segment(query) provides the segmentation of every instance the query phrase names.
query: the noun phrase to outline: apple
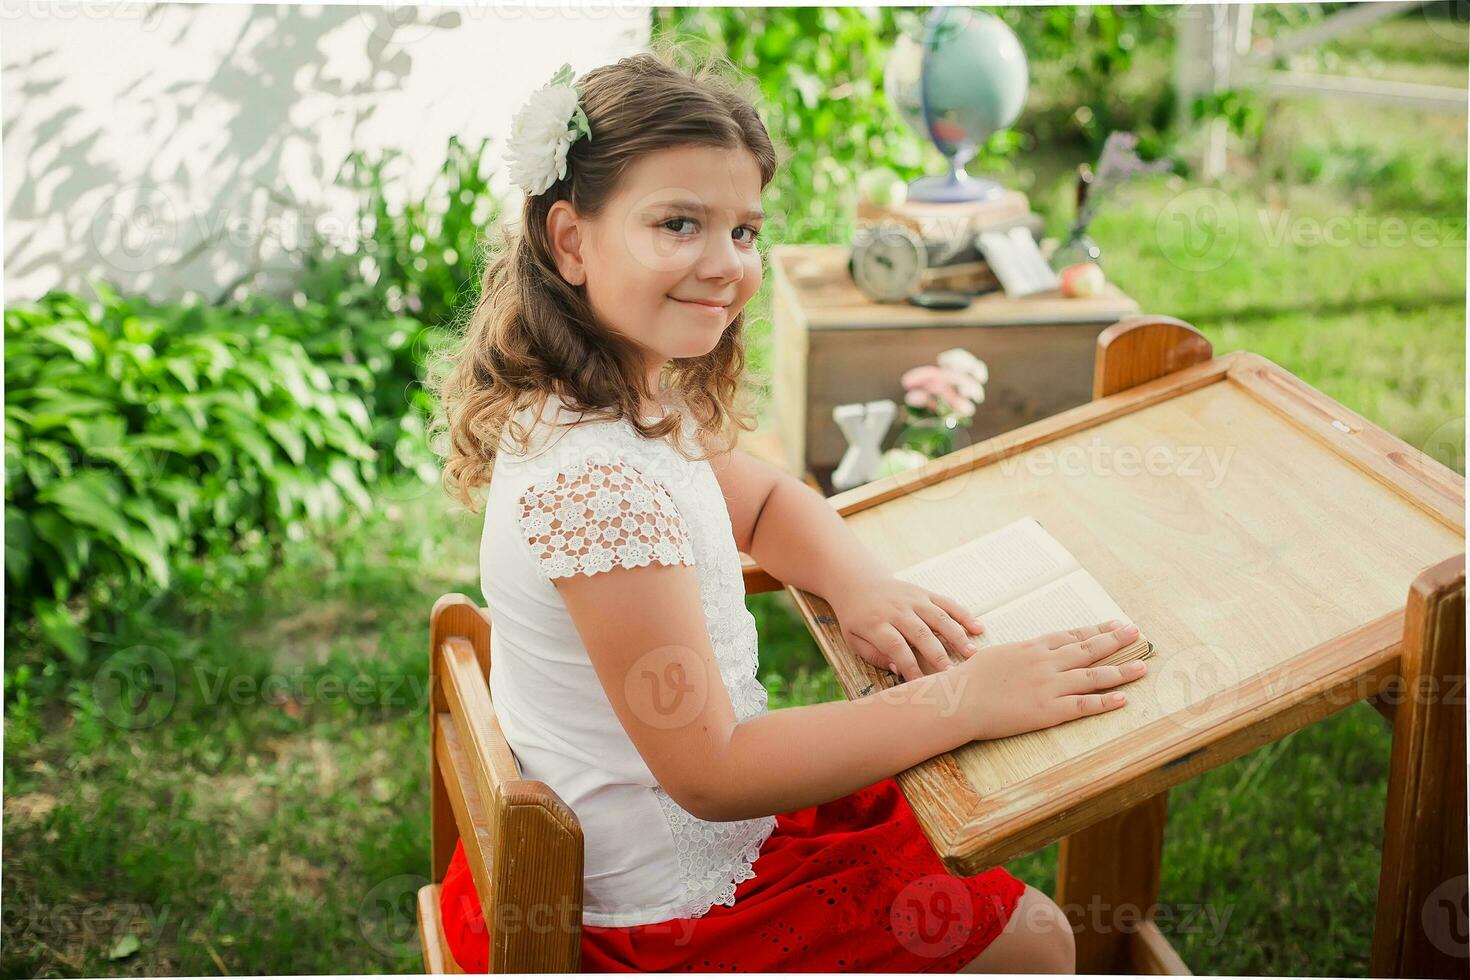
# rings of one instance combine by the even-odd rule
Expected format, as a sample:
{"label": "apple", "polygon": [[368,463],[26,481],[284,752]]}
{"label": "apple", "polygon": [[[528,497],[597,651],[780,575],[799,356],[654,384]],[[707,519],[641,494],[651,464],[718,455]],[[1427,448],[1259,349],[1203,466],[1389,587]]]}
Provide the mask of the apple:
{"label": "apple", "polygon": [[886,167],[877,167],[863,172],[857,179],[857,188],[861,198],[879,207],[891,208],[906,201],[907,184],[893,169]]}
{"label": "apple", "polygon": [[1088,261],[1073,264],[1066,267],[1059,274],[1061,292],[1066,296],[1076,298],[1098,296],[1102,291],[1106,281],[1102,269],[1094,262]]}

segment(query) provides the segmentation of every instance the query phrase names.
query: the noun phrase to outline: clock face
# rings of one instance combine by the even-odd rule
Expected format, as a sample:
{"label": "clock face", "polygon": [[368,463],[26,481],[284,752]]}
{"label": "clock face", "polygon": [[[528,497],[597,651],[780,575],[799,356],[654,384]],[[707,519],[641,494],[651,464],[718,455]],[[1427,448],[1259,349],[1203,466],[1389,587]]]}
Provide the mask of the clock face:
{"label": "clock face", "polygon": [[925,248],[919,237],[907,228],[891,227],[863,235],[854,246],[852,258],[852,274],[855,282],[867,295],[880,302],[896,302],[904,300],[918,290],[921,277],[927,265]]}

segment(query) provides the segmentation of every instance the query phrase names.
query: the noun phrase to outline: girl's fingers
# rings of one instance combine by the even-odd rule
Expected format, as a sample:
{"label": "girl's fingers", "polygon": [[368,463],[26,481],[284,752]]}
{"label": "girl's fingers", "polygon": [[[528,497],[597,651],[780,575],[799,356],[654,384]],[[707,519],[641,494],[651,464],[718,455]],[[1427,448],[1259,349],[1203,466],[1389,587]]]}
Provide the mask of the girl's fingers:
{"label": "girl's fingers", "polygon": [[958,659],[967,659],[975,652],[971,648],[972,642],[963,625],[957,621],[941,607],[931,604],[927,606],[916,607],[916,612],[942,640],[946,642],[948,650]]}
{"label": "girl's fingers", "polygon": [[899,618],[896,626],[915,650],[919,660],[925,668],[924,673],[937,673],[950,668],[952,664],[937,634],[916,612],[911,612]]}
{"label": "girl's fingers", "polygon": [[1087,666],[1064,671],[1060,674],[1064,684],[1064,691],[1068,694],[1088,693],[1117,686],[1124,683],[1136,680],[1147,672],[1145,661],[1139,660],[1122,665]]}
{"label": "girl's fingers", "polygon": [[1106,623],[1092,624],[1080,627],[1056,631],[1042,635],[1039,639],[1050,649],[1056,649],[1082,641],[1099,634],[1117,628],[1123,624],[1120,620],[1114,620]]}
{"label": "girl's fingers", "polygon": [[1056,650],[1059,666],[1066,669],[1088,666],[1137,640],[1138,631],[1136,626],[1129,624],[1107,632],[1098,633],[1081,641],[1067,644]]}
{"label": "girl's fingers", "polygon": [[883,656],[872,644],[862,637],[855,634],[849,634],[847,638],[849,646],[854,653],[867,663],[881,667],[886,661]]}
{"label": "girl's fingers", "polygon": [[978,635],[984,631],[984,625],[972,613],[956,600],[942,594],[930,592],[931,602],[950,616],[963,628],[972,634]]}
{"label": "girl's fingers", "polygon": [[877,629],[869,639],[881,654],[886,654],[898,673],[906,680],[913,680],[923,676],[909,643],[897,628],[890,623],[885,623]]}
{"label": "girl's fingers", "polygon": [[1094,715],[1122,707],[1128,701],[1123,692],[1110,692],[1106,694],[1085,694],[1064,696],[1058,700],[1063,718],[1073,718]]}

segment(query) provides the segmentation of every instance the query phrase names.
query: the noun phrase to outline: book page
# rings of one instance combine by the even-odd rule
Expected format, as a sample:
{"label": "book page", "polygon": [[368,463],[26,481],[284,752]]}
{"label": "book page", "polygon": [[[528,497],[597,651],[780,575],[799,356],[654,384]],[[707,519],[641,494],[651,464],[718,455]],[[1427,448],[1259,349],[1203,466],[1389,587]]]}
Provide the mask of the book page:
{"label": "book page", "polygon": [[1079,567],[1075,558],[1032,517],[1023,517],[954,548],[895,573],[896,577],[954,598],[977,615],[990,611]]}
{"label": "book page", "polygon": [[1079,568],[1060,578],[979,617],[986,628],[975,642],[985,646],[1029,640],[1047,633],[1119,619],[1126,624],[1133,622],[1111,598],[1089,572]]}

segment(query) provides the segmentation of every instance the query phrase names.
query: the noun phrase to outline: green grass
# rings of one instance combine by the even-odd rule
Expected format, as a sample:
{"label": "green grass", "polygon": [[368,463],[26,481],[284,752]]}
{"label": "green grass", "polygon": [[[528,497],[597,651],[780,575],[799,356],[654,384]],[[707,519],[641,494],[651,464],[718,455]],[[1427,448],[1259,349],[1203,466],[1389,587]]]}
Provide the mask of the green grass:
{"label": "green grass", "polygon": [[[285,563],[243,593],[201,614],[185,597],[168,597],[137,613],[110,645],[118,658],[44,705],[10,703],[6,720],[4,910],[0,970],[5,976],[399,972],[419,970],[410,896],[427,869],[426,618],[432,599],[449,590],[478,595],[478,518],[456,510],[433,488],[379,487],[380,512],[361,524],[288,544]],[[1243,348],[1263,354],[1363,415],[1464,472],[1465,120],[1348,104],[1293,101],[1273,105],[1253,169],[1237,165],[1217,189],[1158,178],[1130,189],[1095,224],[1107,274],[1151,311],[1194,322],[1221,352]],[[1362,704],[1171,790],[1161,900],[1176,920],[1163,928],[1197,974],[1367,975],[1390,740],[1382,718]],[[1408,16],[1335,46],[1337,67],[1464,84],[1467,46]],[[762,676],[776,708],[842,696],[784,594],[749,599],[761,633]],[[1070,217],[1070,150],[1052,147],[1029,155],[1014,176],[1059,234]],[[109,668],[150,666],[165,682],[135,728],[112,696]],[[1007,865],[1017,875],[1049,893],[1055,886],[1056,844]],[[1432,240],[1385,246],[1381,234],[1390,220],[1429,222]],[[752,307],[753,366],[765,370],[768,295]],[[1325,245],[1302,238],[1336,218],[1349,233]]]}

